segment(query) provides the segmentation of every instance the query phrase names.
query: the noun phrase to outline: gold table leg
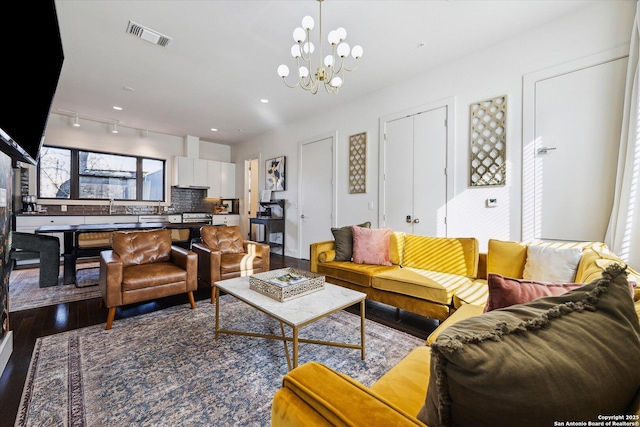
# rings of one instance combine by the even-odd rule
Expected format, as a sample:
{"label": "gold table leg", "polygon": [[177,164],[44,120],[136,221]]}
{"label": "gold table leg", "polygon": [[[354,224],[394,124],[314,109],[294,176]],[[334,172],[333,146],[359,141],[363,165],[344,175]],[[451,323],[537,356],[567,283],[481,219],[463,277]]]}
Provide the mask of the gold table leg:
{"label": "gold table leg", "polygon": [[366,348],[365,341],[365,300],[362,300],[360,305],[361,323],[361,360],[365,360],[365,346]]}
{"label": "gold table leg", "polygon": [[295,369],[298,365],[298,327],[294,325],[293,330],[293,366]]}
{"label": "gold table leg", "polygon": [[216,342],[218,340],[219,330],[219,306],[220,308],[219,299],[219,290],[217,286],[213,288],[215,288],[215,338]]}
{"label": "gold table leg", "polygon": [[287,361],[289,372],[292,368],[291,360],[290,356],[286,337],[284,327],[282,322],[280,321],[281,334],[282,334],[284,349],[285,347],[285,353]]}

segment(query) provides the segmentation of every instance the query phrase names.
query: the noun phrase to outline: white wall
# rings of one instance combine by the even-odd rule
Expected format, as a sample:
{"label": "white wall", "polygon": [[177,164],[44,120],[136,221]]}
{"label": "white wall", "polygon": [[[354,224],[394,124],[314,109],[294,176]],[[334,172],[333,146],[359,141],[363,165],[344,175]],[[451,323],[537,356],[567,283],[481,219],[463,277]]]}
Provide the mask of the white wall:
{"label": "white wall", "polygon": [[[582,12],[557,20],[496,45],[407,80],[387,87],[327,113],[286,125],[232,147],[231,160],[240,166],[247,156],[260,152],[262,160],[283,155],[287,157],[287,191],[277,193],[276,197],[288,200],[287,221],[287,255],[297,256],[297,211],[298,143],[318,135],[338,131],[337,212],[335,225],[340,226],[368,221],[378,225],[379,118],[448,97],[456,98],[454,144],[456,169],[450,176],[454,179],[454,197],[448,204],[448,236],[473,236],[479,238],[483,251],[489,238],[520,240],[521,236],[522,136],[522,78],[526,74],[597,53],[629,43],[635,11],[635,0],[599,2]],[[469,105],[474,102],[506,94],[508,99],[507,138],[508,173],[506,187],[470,188],[468,184]],[[369,133],[367,194],[353,195],[348,193],[348,139],[350,135],[365,131]],[[239,166],[236,178],[238,195],[243,191],[243,172]],[[485,208],[486,198],[498,198],[499,207]],[[368,210],[367,201],[374,201],[375,210]],[[261,188],[264,187],[264,171],[260,170]],[[357,70],[351,78],[357,79]],[[365,60],[360,67],[367,67]],[[323,93],[316,96],[330,96]]]}
{"label": "white wall", "polygon": [[[171,185],[173,178],[173,156],[186,156],[185,136],[175,136],[148,131],[148,137],[144,131],[119,125],[117,134],[111,133],[113,125],[80,118],[80,127],[72,126],[74,118],[64,115],[52,113],[49,117],[45,134],[44,145],[77,148],[113,153],[136,155],[166,160],[166,182]],[[204,141],[199,141],[200,158],[230,162],[230,146]],[[35,167],[30,167],[30,194],[36,194],[36,176]],[[63,200],[59,204],[104,204],[104,201],[77,201]],[[167,187],[166,201],[170,204],[170,191]],[[48,200],[46,204],[57,204],[52,200]]]}

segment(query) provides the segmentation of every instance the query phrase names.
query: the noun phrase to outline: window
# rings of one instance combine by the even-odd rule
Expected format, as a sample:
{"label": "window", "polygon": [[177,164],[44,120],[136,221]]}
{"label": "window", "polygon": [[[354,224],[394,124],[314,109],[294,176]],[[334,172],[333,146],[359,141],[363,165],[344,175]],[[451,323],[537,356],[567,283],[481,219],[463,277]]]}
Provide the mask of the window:
{"label": "window", "polygon": [[165,161],[162,160],[82,150],[44,146],[42,150],[38,167],[38,198],[89,200],[103,200],[160,201],[164,200]]}
{"label": "window", "polygon": [[70,199],[71,157],[71,150],[49,147],[44,146],[41,151],[38,167],[39,198],[53,198]]}

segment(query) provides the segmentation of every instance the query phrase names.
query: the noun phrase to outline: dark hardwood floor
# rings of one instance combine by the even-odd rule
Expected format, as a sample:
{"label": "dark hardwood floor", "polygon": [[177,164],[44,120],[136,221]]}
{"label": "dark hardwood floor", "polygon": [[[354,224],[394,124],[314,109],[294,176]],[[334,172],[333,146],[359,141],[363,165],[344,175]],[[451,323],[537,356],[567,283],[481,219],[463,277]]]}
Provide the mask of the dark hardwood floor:
{"label": "dark hardwood floor", "polygon": [[[107,322],[107,309],[100,306],[100,298],[88,300],[68,303],[9,313],[10,328],[13,332],[14,350],[0,379],[0,427],[13,426],[15,421],[36,338]],[[424,339],[438,326],[437,321],[374,302],[366,301],[366,317],[375,321]],[[117,310],[116,319],[135,316],[163,309],[175,305],[188,303],[185,294],[149,302],[122,307]],[[309,269],[309,261],[273,255],[271,261],[271,269],[287,267]],[[210,295],[209,288],[196,291],[195,297],[197,301],[208,299]],[[359,309],[357,305],[346,309],[357,314]]]}

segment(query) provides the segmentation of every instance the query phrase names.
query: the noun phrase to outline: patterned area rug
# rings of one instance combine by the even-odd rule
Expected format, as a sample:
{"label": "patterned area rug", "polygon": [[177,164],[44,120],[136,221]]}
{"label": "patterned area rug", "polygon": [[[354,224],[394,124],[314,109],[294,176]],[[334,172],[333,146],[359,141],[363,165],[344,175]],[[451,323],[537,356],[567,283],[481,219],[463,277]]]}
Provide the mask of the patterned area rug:
{"label": "patterned area rug", "polygon": [[[221,335],[218,341],[214,340],[215,308],[209,301],[199,301],[194,311],[183,305],[140,316],[115,321],[112,330],[105,332],[103,324],[41,338],[36,343],[15,426],[39,426],[46,425],[67,426],[146,425],[269,426],[272,399],[288,369],[283,342],[243,336]],[[423,340],[368,320],[366,326],[366,361],[361,361],[359,350],[301,343],[299,349],[299,364],[315,359],[369,386],[403,358],[411,349],[424,344]],[[279,323],[230,296],[221,296],[220,327],[261,333],[280,334]],[[342,311],[300,329],[300,337],[359,343],[360,316]]]}
{"label": "patterned area rug", "polygon": [[95,298],[99,298],[101,295],[97,285],[99,275],[98,262],[78,264],[77,276],[78,286],[72,285],[63,285],[62,266],[58,280],[58,286],[40,288],[38,284],[39,278],[39,268],[13,270],[10,277],[9,286],[9,311],[13,312],[63,303]]}

